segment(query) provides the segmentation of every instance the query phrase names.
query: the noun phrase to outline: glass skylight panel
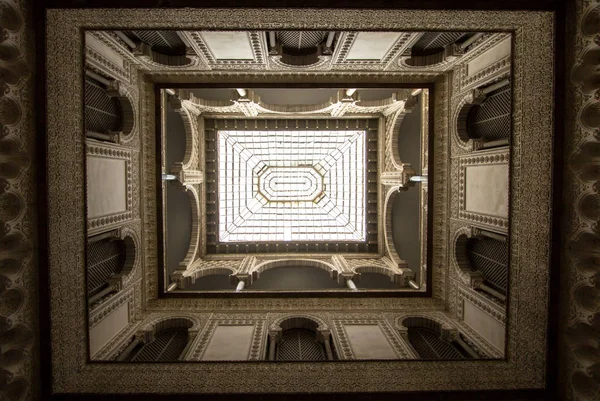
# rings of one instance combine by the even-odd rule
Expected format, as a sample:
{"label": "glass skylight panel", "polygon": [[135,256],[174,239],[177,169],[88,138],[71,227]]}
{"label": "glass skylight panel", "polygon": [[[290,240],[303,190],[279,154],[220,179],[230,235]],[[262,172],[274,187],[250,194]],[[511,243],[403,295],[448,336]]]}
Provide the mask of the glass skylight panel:
{"label": "glass skylight panel", "polygon": [[306,241],[366,241],[365,200],[366,132],[361,130],[311,131],[258,131],[220,130],[218,134],[219,180],[219,242],[254,242],[271,241],[275,242]]}

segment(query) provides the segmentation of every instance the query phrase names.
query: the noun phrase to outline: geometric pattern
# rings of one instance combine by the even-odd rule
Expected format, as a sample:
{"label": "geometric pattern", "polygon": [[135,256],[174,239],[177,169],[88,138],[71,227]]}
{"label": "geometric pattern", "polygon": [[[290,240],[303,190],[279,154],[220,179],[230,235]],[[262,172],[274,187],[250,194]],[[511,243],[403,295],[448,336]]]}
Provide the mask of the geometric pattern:
{"label": "geometric pattern", "polygon": [[318,241],[366,241],[366,169],[366,130],[296,130],[274,131],[218,130],[218,178],[219,242]]}
{"label": "geometric pattern", "polygon": [[312,331],[304,329],[290,329],[283,331],[281,340],[277,346],[276,360],[285,361],[303,361],[326,360],[325,354],[322,345],[317,342],[315,334]]}

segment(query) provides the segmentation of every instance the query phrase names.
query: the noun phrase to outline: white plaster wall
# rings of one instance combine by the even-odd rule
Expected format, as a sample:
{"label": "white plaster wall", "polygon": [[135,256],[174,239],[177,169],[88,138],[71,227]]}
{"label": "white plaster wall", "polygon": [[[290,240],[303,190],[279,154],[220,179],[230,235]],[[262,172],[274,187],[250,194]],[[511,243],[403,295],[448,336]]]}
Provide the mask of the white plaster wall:
{"label": "white plaster wall", "polygon": [[129,321],[129,312],[128,303],[124,303],[114,311],[108,315],[99,323],[91,329],[89,334],[90,350],[90,354],[92,357],[100,350],[116,335],[128,325]]}
{"label": "white plaster wall", "polygon": [[495,46],[474,59],[467,64],[467,74],[472,75],[486,68],[494,63],[499,60],[507,56],[511,53],[511,38],[509,37]]}
{"label": "white plaster wall", "polygon": [[254,57],[249,37],[247,32],[239,31],[223,31],[219,32],[215,31],[203,31],[202,36],[205,42],[216,59],[253,59]]}
{"label": "white plaster wall", "polygon": [[465,211],[506,218],[508,217],[508,164],[499,164],[495,165],[472,166],[466,168]]}
{"label": "white plaster wall", "polygon": [[124,63],[123,58],[115,51],[110,48],[88,33],[85,33],[85,40],[86,46],[96,51],[112,62],[119,67],[123,69]]}
{"label": "white plaster wall", "polygon": [[398,38],[400,34],[396,32],[360,32],[356,37],[348,53],[346,58],[352,60],[380,60],[385,56]]}
{"label": "white plaster wall", "polygon": [[219,325],[215,330],[202,357],[202,360],[247,360],[252,342],[254,326],[248,325],[237,325],[235,326]]}
{"label": "white plaster wall", "polygon": [[504,325],[479,308],[468,300],[464,300],[463,318],[465,323],[477,332],[499,351],[504,353],[505,343],[506,329]]}
{"label": "white plaster wall", "polygon": [[345,332],[353,352],[356,359],[398,359],[398,356],[392,347],[387,338],[378,325],[344,325]]}
{"label": "white plaster wall", "polygon": [[87,156],[87,194],[88,218],[93,218],[126,211],[127,202],[126,199],[127,192],[126,179],[126,161],[93,156]]}

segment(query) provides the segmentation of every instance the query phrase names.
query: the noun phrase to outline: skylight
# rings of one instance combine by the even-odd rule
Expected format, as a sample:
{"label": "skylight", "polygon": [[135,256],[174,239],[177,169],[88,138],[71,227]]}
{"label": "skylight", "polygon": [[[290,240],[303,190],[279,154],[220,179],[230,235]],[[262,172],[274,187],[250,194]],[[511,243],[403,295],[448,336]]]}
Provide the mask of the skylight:
{"label": "skylight", "polygon": [[219,242],[359,241],[366,241],[365,198],[365,142],[366,132],[362,130],[338,130],[324,131],[296,130],[274,131],[220,130],[218,134],[219,181],[218,185],[219,207]]}

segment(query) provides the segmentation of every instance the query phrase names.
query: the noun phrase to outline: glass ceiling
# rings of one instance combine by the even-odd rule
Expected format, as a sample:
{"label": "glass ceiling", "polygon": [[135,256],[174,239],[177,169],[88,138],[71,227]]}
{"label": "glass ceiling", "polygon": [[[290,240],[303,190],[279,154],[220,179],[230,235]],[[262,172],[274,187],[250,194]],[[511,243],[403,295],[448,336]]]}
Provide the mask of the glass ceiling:
{"label": "glass ceiling", "polygon": [[218,150],[219,242],[355,241],[366,242],[365,194],[366,164],[366,132],[362,130],[303,131],[297,130],[274,131],[220,130],[218,134]]}

